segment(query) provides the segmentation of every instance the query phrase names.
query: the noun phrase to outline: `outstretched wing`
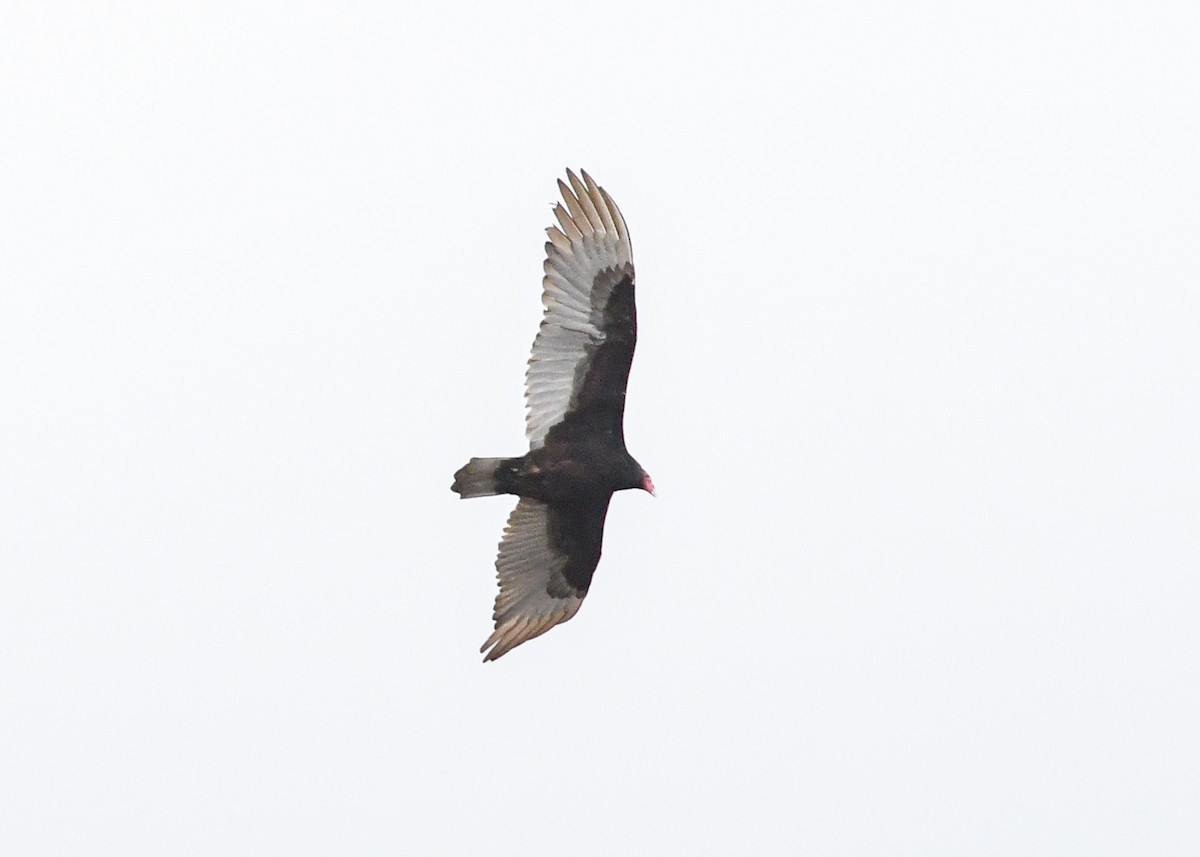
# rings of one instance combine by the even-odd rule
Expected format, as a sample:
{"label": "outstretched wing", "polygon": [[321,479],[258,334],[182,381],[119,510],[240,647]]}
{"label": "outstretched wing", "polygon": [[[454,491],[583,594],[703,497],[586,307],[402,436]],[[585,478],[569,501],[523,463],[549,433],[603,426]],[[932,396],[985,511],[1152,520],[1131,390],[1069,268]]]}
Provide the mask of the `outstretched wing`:
{"label": "outstretched wing", "polygon": [[[557,204],[554,211],[560,227],[549,227],[543,283],[544,318],[534,343],[526,376],[527,434],[532,450],[543,446],[548,432],[580,404],[580,394],[585,392],[599,419],[620,427],[626,383],[636,338],[636,319],[633,295],[634,272],[630,240],[623,218],[611,197],[584,172],[582,181],[568,170],[569,183],[558,181],[565,205]],[[594,379],[597,370],[603,377]]]}
{"label": "outstretched wing", "polygon": [[522,498],[508,520],[496,562],[500,587],[494,610],[495,630],[479,650],[486,653],[485,661],[497,659],[515,647],[544,633],[552,627],[573,617],[581,606],[600,556],[603,531],[609,497],[601,501],[573,506],[553,506],[528,498]]}

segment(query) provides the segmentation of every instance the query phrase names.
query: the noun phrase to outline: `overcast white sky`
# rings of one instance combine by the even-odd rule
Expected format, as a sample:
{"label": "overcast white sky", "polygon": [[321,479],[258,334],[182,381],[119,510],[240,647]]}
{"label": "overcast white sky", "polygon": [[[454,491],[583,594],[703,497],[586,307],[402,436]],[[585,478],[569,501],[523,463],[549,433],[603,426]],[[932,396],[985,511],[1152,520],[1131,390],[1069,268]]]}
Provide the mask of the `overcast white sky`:
{"label": "overcast white sky", "polygon": [[[1185,854],[1200,848],[1200,7],[1190,3],[626,4],[5,3],[0,28],[0,852],[13,855],[508,855],[815,854],[840,855]],[[542,245],[563,168],[586,167],[619,202],[634,237],[641,339],[630,385],[626,437],[660,494],[622,493],[609,514],[604,558],[579,617],[490,666],[478,662],[494,599],[494,551],[512,499],[458,501],[448,485],[467,457],[523,452],[523,368],[538,319]]]}

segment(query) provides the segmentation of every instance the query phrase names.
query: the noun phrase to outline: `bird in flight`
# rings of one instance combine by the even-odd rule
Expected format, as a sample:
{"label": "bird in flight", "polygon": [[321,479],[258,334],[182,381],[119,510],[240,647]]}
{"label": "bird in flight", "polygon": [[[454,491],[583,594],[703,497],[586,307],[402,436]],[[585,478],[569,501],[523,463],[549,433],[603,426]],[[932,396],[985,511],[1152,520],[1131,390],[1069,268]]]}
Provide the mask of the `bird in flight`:
{"label": "bird in flight", "polygon": [[473,458],[455,474],[452,488],[462,499],[512,493],[520,498],[506,525],[496,561],[499,585],[494,612],[495,630],[480,649],[489,662],[577,614],[600,558],[605,519],[613,492],[627,488],[655,492],[651,478],[626,450],[623,427],[626,387],[636,342],[636,315],[631,244],[625,222],[613,199],[583,170],[581,179],[568,170],[569,182],[557,181],[564,202],[553,209],[558,225],[548,227],[542,301],[545,309],[526,372],[528,454],[513,458]]}

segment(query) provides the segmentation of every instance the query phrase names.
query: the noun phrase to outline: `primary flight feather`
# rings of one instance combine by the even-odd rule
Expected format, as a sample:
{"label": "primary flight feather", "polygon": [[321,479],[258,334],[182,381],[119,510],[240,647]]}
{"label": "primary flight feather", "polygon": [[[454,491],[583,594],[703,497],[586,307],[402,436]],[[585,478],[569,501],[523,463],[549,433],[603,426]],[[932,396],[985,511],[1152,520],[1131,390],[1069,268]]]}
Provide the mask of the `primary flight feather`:
{"label": "primary flight feather", "polygon": [[505,528],[496,562],[500,588],[494,611],[495,630],[481,648],[490,661],[576,615],[600,558],[604,523],[612,493],[633,487],[654,493],[652,479],[624,448],[623,417],[627,381],[636,342],[636,315],[631,244],[625,222],[613,200],[584,170],[581,179],[568,170],[569,183],[558,180],[564,203],[555,205],[556,226],[548,227],[543,282],[544,316],[534,342],[526,376],[528,454],[515,458],[473,458],[456,473],[452,488],[462,499],[508,493],[521,497]]}

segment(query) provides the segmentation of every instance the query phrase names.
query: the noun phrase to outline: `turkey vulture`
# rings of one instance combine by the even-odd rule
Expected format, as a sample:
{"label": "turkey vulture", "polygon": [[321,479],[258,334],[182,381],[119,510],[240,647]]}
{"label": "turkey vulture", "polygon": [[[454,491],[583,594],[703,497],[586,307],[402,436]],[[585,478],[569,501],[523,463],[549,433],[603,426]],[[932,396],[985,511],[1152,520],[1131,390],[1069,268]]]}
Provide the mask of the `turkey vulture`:
{"label": "turkey vulture", "polygon": [[600,558],[604,523],[613,492],[636,488],[655,493],[651,478],[626,450],[622,425],[626,387],[636,341],[636,318],[631,244],[625,223],[612,198],[583,171],[581,180],[568,170],[569,183],[557,182],[565,204],[554,205],[558,226],[548,227],[542,301],[545,308],[526,374],[528,454],[514,458],[473,458],[456,473],[452,488],[462,499],[512,493],[520,498],[507,523],[496,560],[500,589],[494,611],[495,630],[479,650],[491,661],[577,614]]}

